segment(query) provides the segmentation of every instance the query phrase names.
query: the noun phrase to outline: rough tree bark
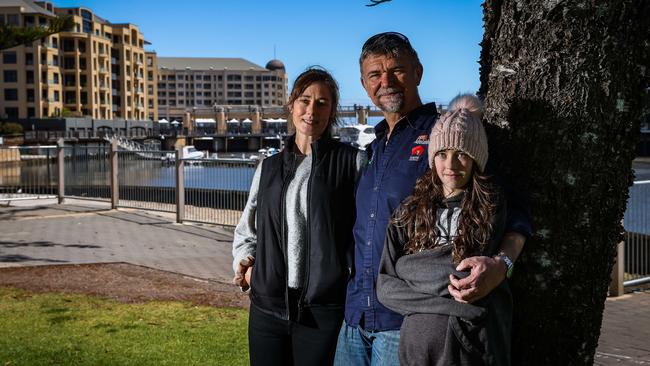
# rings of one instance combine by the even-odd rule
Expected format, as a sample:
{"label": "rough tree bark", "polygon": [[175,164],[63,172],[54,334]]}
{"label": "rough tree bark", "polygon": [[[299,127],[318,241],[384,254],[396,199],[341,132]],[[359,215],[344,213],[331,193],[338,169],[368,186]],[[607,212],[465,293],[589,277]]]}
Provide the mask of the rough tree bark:
{"label": "rough tree bark", "polygon": [[639,121],[644,109],[650,64],[650,0],[570,0],[501,0],[485,2],[484,7],[485,34],[482,43],[480,93],[485,99],[492,159],[502,162],[499,169],[513,184],[529,194],[535,231],[516,266],[513,284],[515,299],[513,346],[513,365],[576,365],[593,364],[616,245],[622,238],[621,224],[632,174],[631,165],[639,132]]}

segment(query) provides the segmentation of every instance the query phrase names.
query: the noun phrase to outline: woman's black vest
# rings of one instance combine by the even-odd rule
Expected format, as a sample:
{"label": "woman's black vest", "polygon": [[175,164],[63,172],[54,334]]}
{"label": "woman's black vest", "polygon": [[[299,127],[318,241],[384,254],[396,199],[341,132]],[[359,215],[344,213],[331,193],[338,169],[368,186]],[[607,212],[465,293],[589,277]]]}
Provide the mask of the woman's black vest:
{"label": "woman's black vest", "polygon": [[[352,231],[355,219],[355,180],[357,172],[356,159],[359,150],[324,136],[312,144],[312,169],[308,184],[306,245],[305,256],[305,273],[299,308],[317,305],[344,306],[347,281],[353,264],[354,241]],[[295,144],[293,135],[287,141],[287,145],[283,151],[264,160],[260,178],[256,223],[257,233],[256,261],[252,273],[251,301],[260,309],[283,319],[288,319],[287,267],[287,225],[285,209],[285,196],[287,188],[293,177],[297,166],[296,156],[292,151]]]}

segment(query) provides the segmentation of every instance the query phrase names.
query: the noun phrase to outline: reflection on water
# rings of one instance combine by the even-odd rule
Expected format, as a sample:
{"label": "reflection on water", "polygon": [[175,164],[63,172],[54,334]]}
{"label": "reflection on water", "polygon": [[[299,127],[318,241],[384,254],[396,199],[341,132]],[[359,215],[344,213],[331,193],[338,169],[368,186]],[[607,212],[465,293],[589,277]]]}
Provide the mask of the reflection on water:
{"label": "reflection on water", "polygon": [[[212,162],[197,165],[186,165],[184,171],[185,177],[184,182],[186,188],[221,189],[225,190],[248,191],[253,177],[255,166],[241,163],[237,165]],[[158,160],[132,159],[120,159],[119,164],[118,177],[120,185],[137,186],[172,187],[176,185],[175,169],[174,165],[165,164]],[[56,185],[58,178],[58,165],[55,159],[39,159],[11,164],[0,164],[0,186],[33,186]],[[66,159],[64,171],[66,186],[110,186],[110,162],[107,156],[99,155]]]}

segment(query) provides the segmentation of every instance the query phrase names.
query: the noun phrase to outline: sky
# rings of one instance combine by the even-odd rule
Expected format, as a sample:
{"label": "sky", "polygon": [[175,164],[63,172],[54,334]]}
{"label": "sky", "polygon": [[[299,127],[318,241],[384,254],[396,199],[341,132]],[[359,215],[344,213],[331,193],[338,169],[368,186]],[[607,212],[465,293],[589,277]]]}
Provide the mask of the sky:
{"label": "sky", "polygon": [[406,35],[418,53],[425,72],[419,90],[423,101],[445,104],[459,92],[476,92],[480,86],[478,62],[483,31],[481,0],[396,0],[373,7],[366,7],[370,0],[218,0],[210,1],[188,0],[179,1],[119,0],[53,0],[56,7],[87,7],[97,15],[113,23],[131,23],[137,25],[151,45],[146,48],[164,57],[240,57],[262,66],[275,57],[285,64],[291,87],[294,78],[308,66],[319,65],[330,71],[339,82],[342,104],[371,105],[370,101],[360,83],[358,60],[361,47],[367,38],[379,32],[396,31]]}

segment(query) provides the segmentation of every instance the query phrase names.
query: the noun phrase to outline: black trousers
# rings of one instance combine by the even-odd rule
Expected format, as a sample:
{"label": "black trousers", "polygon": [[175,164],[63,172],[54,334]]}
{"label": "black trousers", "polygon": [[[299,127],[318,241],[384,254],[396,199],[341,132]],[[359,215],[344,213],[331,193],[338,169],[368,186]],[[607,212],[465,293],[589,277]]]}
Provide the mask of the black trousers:
{"label": "black trousers", "polygon": [[251,366],[265,365],[276,365],[280,366],[295,365],[299,366],[306,365],[332,365],[336,349],[337,340],[344,313],[343,307],[313,307],[305,308],[300,322],[284,320],[263,312],[251,303],[248,329],[250,362]]}

